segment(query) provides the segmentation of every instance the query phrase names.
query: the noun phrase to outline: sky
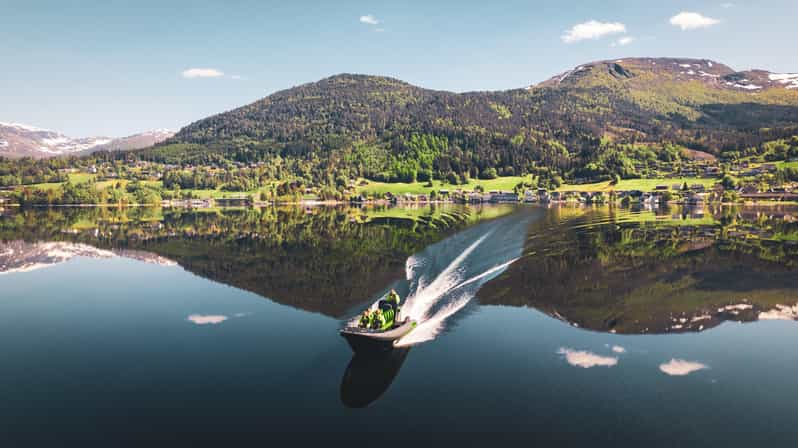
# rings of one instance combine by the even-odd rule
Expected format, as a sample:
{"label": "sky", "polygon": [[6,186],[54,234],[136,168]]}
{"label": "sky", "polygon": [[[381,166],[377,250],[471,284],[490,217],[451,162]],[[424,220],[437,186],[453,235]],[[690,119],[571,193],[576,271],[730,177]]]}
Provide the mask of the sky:
{"label": "sky", "polygon": [[798,72],[798,0],[722,1],[603,1],[439,0],[382,2],[346,0],[230,1],[0,0],[0,122],[16,122],[57,130],[74,137],[95,136],[117,137],[155,128],[179,129],[190,122],[246,104],[277,91],[344,72],[391,76],[425,88],[454,91],[497,90],[525,87],[589,61],[639,56],[709,58],[739,69],[761,68],[776,72]]}

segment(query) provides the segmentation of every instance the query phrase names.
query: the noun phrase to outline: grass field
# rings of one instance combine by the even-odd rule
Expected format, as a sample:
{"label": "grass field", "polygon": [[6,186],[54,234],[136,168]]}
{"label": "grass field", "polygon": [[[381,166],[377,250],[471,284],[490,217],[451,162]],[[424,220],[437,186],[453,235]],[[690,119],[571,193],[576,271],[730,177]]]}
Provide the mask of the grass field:
{"label": "grass field", "polygon": [[[270,187],[266,186],[259,189],[243,192],[229,192],[218,189],[185,189],[180,191],[183,193],[191,193],[196,197],[201,199],[218,198],[243,195],[253,195],[257,196],[261,191],[268,191]],[[118,184],[124,189],[130,181],[125,179],[117,179],[111,180],[98,181],[95,185],[96,189],[100,191]],[[96,178],[96,175],[84,173],[74,173],[69,175],[70,181],[74,184],[79,184],[84,183]],[[18,188],[26,188],[46,190],[50,190],[60,187],[64,183],[41,183],[39,184],[33,184],[17,187]],[[139,181],[143,184],[160,188],[162,185],[162,181]]]}
{"label": "grass field", "polygon": [[[427,186],[423,183],[385,183],[368,181],[368,184],[357,188],[358,193],[380,195],[389,192],[400,195],[405,193],[416,194],[427,194],[433,190],[438,191],[442,189],[454,190],[459,189],[470,191],[477,185],[481,185],[485,191],[500,190],[512,190],[519,183],[530,180],[530,177],[513,176],[511,177],[502,177],[491,180],[471,180],[465,185],[456,185],[446,184],[439,181],[434,181],[432,186]],[[686,181],[688,185],[701,184],[710,189],[719,180],[711,178],[657,178],[655,179],[631,179],[621,180],[617,185],[611,185],[610,181],[590,184],[582,184],[576,185],[564,184],[557,191],[586,191],[591,192],[617,190],[630,190],[653,191],[657,185],[667,185],[670,189],[673,184],[683,185]]]}
{"label": "grass field", "polygon": [[357,187],[357,192],[361,194],[372,194],[381,195],[388,192],[399,195],[407,193],[414,194],[427,194],[433,190],[438,191],[442,189],[451,191],[459,189],[468,190],[473,190],[475,186],[480,185],[485,191],[498,190],[512,190],[519,183],[530,180],[529,176],[513,176],[509,177],[501,177],[490,180],[471,179],[466,185],[453,185],[439,181],[433,181],[432,186],[426,186],[426,183],[417,182],[415,183],[387,183],[368,181],[367,185]]}
{"label": "grass field", "polygon": [[84,183],[96,178],[96,174],[84,173],[70,173],[68,176],[70,181],[74,184]]}
{"label": "grass field", "polygon": [[600,183],[575,185],[565,184],[560,187],[557,191],[584,191],[591,192],[617,190],[630,190],[653,191],[657,185],[667,185],[669,189],[675,184],[683,185],[686,181],[687,185],[701,184],[710,189],[719,180],[708,178],[676,178],[670,179],[660,178],[658,179],[629,179],[621,180],[617,185],[612,185],[609,181]]}

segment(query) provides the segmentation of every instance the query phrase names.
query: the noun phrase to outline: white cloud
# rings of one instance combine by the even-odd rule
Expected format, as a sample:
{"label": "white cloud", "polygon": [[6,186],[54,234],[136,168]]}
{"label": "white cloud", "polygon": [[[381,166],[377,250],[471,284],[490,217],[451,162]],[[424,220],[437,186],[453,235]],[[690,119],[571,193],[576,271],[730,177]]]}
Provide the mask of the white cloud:
{"label": "white cloud", "polygon": [[709,367],[705,364],[679,359],[671,359],[669,362],[661,364],[659,367],[661,371],[668,375],[675,376],[684,376],[699,370],[707,369]]}
{"label": "white cloud", "polygon": [[615,345],[612,347],[612,351],[619,354],[627,352],[626,351],[626,349],[624,347],[616,345]]}
{"label": "white cloud", "polygon": [[636,40],[636,38],[631,36],[625,36],[618,39],[611,44],[612,47],[623,46],[629,45],[630,44]]}
{"label": "white cloud", "polygon": [[566,43],[573,43],[584,40],[591,39],[595,40],[610,35],[626,33],[626,28],[623,23],[615,22],[599,22],[595,20],[590,21],[575,25],[564,33],[560,38]]}
{"label": "white cloud", "polygon": [[182,71],[182,76],[187,79],[200,78],[215,78],[224,76],[224,73],[216,69],[210,68],[190,68]]}
{"label": "white cloud", "polygon": [[670,24],[678,27],[685,31],[709,27],[720,23],[720,20],[708,17],[698,13],[692,12],[684,12],[684,11],[670,18]]}
{"label": "white cloud", "polygon": [[222,315],[206,315],[192,314],[187,317],[187,320],[195,324],[200,325],[215,324],[219,324],[227,320],[228,320],[228,316]]}
{"label": "white cloud", "polygon": [[589,368],[599,366],[612,367],[618,364],[618,358],[614,357],[604,357],[588,351],[581,351],[565,348],[560,348],[557,353],[565,356],[566,361],[572,366],[584,368]]}
{"label": "white cloud", "polygon": [[376,17],[370,14],[366,15],[360,16],[359,21],[364,24],[371,25],[377,25],[381,23]]}

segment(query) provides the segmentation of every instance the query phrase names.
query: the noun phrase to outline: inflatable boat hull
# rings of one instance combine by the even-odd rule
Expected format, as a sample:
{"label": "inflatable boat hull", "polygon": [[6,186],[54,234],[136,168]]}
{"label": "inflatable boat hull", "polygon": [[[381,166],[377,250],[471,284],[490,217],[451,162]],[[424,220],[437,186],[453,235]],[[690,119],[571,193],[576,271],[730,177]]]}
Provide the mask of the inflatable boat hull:
{"label": "inflatable boat hull", "polygon": [[346,327],[340,331],[341,336],[346,339],[353,351],[357,352],[374,351],[384,351],[392,349],[397,341],[409,333],[416,325],[415,321],[406,318],[401,324],[385,331],[364,329],[356,327]]}

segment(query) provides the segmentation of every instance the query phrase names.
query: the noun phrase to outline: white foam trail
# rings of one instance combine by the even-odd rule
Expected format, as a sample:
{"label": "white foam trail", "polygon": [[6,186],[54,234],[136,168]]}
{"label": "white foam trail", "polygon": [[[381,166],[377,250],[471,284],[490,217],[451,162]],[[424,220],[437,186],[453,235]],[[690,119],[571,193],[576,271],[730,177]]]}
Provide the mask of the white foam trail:
{"label": "white foam trail", "polygon": [[415,255],[411,255],[406,261],[406,280],[410,281],[415,275],[416,271],[419,267],[423,266],[424,262],[418,259]]}
{"label": "white foam trail", "polygon": [[460,288],[475,282],[479,280],[489,276],[492,274],[502,270],[506,268],[520,258],[515,258],[507,262],[496,266],[486,271],[481,274],[471,278],[453,287],[452,290]]}
{"label": "white foam trail", "polygon": [[[442,330],[446,319],[455,314],[467,305],[476,294],[470,291],[463,294],[455,301],[445,306],[431,316],[425,317],[413,331],[405,337],[398,341],[396,345],[398,347],[414,345],[434,339]],[[454,286],[445,292],[450,292],[474,283],[506,268],[519,258],[515,258],[505,263],[496,266],[480,274]]]}
{"label": "white foam trail", "polygon": [[463,294],[458,300],[444,307],[433,316],[419,323],[416,328],[403,338],[396,342],[396,347],[402,347],[409,346],[432,340],[439,334],[443,327],[445,320],[459,311],[468,304],[473,296],[473,294]]}
{"label": "white foam trail", "polygon": [[459,280],[457,271],[461,264],[492,232],[488,232],[473,243],[447,266],[445,270],[440,273],[432,283],[428,286],[423,286],[423,279],[419,279],[419,283],[417,289],[407,300],[402,312],[405,316],[409,316],[419,321],[427,317],[427,314],[441,296],[452,289],[457,284]]}
{"label": "white foam trail", "polygon": [[[467,306],[475,296],[479,286],[519,259],[515,258],[492,267],[477,275],[464,279],[469,266],[464,264],[473,253],[495,230],[491,230],[472,243],[455,258],[430,282],[424,275],[427,265],[434,260],[417,255],[409,256],[405,263],[406,277],[410,287],[410,292],[402,307],[401,316],[411,318],[418,323],[417,327],[398,342],[396,346],[409,346],[432,340],[444,330],[446,320]],[[356,326],[359,316],[355,316],[349,323]],[[373,309],[379,300],[372,304]],[[461,293],[456,291],[462,289]]]}

